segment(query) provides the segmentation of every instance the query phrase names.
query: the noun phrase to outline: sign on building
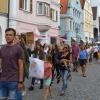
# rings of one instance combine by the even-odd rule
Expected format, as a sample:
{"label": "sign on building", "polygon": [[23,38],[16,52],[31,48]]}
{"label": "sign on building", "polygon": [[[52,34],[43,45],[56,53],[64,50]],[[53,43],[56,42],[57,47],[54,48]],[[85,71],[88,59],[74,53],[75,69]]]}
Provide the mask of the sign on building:
{"label": "sign on building", "polygon": [[26,35],[26,43],[29,44],[33,44],[34,42],[34,36],[33,32],[27,32]]}

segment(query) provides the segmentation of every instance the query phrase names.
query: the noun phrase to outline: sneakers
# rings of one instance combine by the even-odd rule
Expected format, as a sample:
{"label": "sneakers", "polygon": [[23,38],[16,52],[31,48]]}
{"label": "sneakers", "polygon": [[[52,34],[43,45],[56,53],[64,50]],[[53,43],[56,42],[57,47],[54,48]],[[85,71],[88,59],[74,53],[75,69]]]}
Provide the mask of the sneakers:
{"label": "sneakers", "polygon": [[60,94],[60,96],[64,96],[65,94],[65,92],[63,90]]}
{"label": "sneakers", "polygon": [[26,95],[26,91],[22,91],[22,96],[24,97]]}
{"label": "sneakers", "polygon": [[88,77],[84,74],[82,74],[82,77]]}
{"label": "sneakers", "polygon": [[27,89],[30,91],[34,90],[34,87],[31,86]]}
{"label": "sneakers", "polygon": [[41,85],[39,89],[43,89],[43,85],[42,87]]}

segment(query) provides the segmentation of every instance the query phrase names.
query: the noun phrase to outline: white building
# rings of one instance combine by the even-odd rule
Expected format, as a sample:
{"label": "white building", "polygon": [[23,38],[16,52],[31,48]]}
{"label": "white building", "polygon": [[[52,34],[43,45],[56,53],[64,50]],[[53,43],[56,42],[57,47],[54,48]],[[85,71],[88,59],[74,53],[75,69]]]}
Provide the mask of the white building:
{"label": "white building", "polygon": [[7,27],[7,17],[5,15],[1,14],[0,15],[0,45],[7,43],[5,41],[5,30]]}
{"label": "white building", "polygon": [[7,1],[9,0],[0,0],[0,45],[7,43],[5,41],[5,29],[7,28],[7,24],[8,18],[7,19],[8,7],[8,2]]}
{"label": "white building", "polygon": [[93,13],[93,23],[94,31],[94,35],[95,41],[99,41],[98,40],[100,36],[100,17],[99,19],[100,15],[100,0],[91,0]]}

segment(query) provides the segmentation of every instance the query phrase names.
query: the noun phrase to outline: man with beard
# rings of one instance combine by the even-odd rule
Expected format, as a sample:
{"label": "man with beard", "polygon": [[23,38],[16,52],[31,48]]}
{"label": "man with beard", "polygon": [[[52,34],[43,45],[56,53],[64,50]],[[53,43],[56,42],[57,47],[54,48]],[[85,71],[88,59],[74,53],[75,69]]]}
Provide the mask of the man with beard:
{"label": "man with beard", "polygon": [[23,49],[18,44],[14,44],[13,42],[15,38],[16,34],[16,32],[13,28],[9,28],[5,30],[5,37],[7,44],[3,45],[0,50],[0,58],[1,64],[0,62],[1,67],[1,71],[2,70],[0,74],[0,99],[3,100],[16,100],[16,93],[17,95],[16,91],[18,90],[21,90],[23,87],[24,82],[23,81],[23,76],[24,72],[23,63],[24,56]]}

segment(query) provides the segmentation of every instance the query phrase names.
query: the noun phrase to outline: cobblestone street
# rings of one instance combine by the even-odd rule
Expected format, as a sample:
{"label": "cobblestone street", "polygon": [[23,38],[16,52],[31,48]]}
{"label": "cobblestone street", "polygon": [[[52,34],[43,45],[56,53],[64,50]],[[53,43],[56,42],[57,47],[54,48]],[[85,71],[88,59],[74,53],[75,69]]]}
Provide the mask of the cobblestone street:
{"label": "cobblestone street", "polygon": [[[52,94],[52,98],[49,100],[100,100],[100,62],[96,64],[90,64],[88,67],[87,78],[85,78],[81,76],[81,72],[77,73],[72,73],[73,78],[71,82],[69,83],[68,88],[66,92],[66,95],[63,97],[59,96],[60,91],[61,87],[61,83],[57,85],[56,83],[54,84],[52,88],[53,88]],[[42,100],[43,96],[43,90],[39,90],[38,87],[35,87],[35,90],[31,92],[28,92],[27,90],[27,95],[26,95],[24,100]],[[29,85],[27,84],[26,86],[28,87]]]}

